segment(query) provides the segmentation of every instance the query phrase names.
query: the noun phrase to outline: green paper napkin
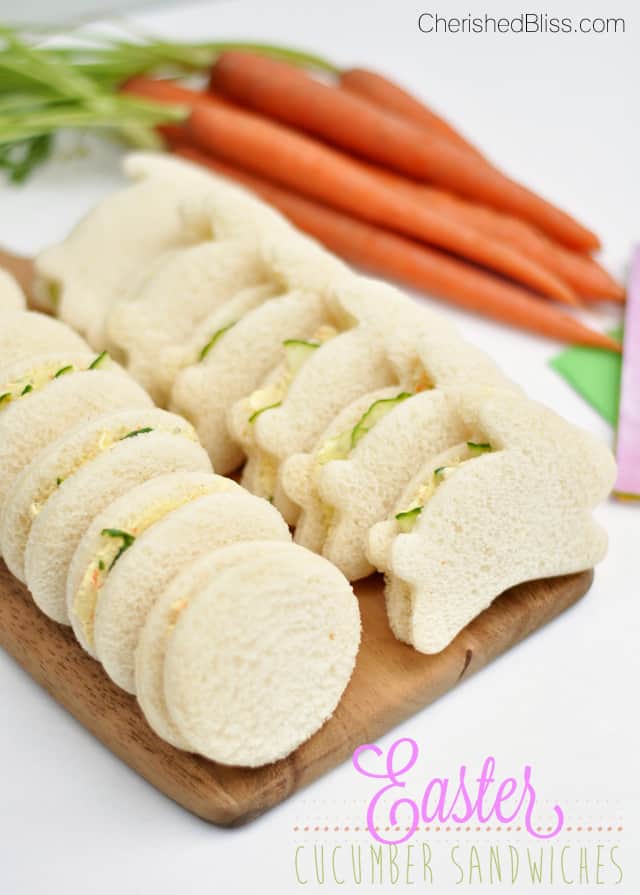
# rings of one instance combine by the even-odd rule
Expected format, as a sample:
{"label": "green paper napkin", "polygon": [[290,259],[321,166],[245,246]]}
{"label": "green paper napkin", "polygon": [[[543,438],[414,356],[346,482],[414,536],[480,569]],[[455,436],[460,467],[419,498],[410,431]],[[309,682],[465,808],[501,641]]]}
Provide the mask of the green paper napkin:
{"label": "green paper napkin", "polygon": [[[617,424],[620,394],[622,359],[620,354],[595,348],[577,346],[568,349],[553,359],[550,364],[597,412],[615,428]],[[614,338],[622,342],[622,326],[609,333]]]}

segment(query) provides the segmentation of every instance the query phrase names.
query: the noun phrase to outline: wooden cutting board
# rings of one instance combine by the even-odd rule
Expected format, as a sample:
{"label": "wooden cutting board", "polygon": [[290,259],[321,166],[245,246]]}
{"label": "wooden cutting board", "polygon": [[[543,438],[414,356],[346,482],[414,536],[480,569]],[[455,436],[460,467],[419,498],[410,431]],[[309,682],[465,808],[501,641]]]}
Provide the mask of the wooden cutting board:
{"label": "wooden cutting board", "polygon": [[[163,793],[203,819],[222,825],[238,825],[253,819],[350,757],[357,745],[373,741],[428,704],[568,608],[587,592],[593,579],[593,571],[520,585],[499,597],[491,607],[469,625],[446,650],[435,656],[424,656],[396,640],[388,627],[380,578],[375,576],[356,585],[363,623],[363,640],[353,677],[331,721],[287,759],[260,769],[229,768],[178,750],[161,741],[147,725],[134,698],[120,690],[76,642],[70,629],[52,622],[37,609],[26,589],[13,578],[0,560],[0,645],[106,746]],[[0,266],[13,272],[34,306],[32,260],[0,251]]]}
{"label": "wooden cutting board", "polygon": [[197,756],[176,750],[159,739],[147,725],[134,698],[120,690],[76,642],[70,630],[49,620],[38,610],[26,591],[0,562],[0,643],[49,693],[118,756],[162,792],[198,816],[220,825],[239,825],[254,818],[350,757],[357,745],[371,742],[434,700],[576,602],[589,589],[594,574],[590,571],[568,576],[523,584],[504,593],[493,605],[469,625],[444,652],[434,656],[423,656],[394,638],[387,624],[380,578],[374,577],[358,584],[357,589],[363,621],[363,640],[353,677],[333,718],[316,734],[285,760],[256,770],[220,766]]}

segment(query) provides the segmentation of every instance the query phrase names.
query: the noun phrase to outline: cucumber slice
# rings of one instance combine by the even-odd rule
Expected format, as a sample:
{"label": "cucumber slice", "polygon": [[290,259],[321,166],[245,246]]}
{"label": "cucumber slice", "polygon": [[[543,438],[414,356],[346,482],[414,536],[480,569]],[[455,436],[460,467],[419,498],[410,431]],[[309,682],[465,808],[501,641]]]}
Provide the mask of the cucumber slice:
{"label": "cucumber slice", "polygon": [[399,403],[411,397],[413,393],[402,392],[393,398],[381,399],[373,403],[361,417],[356,425],[352,430],[344,432],[327,441],[317,453],[317,459],[321,466],[330,461],[346,459],[359,441],[363,437],[388,413]]}
{"label": "cucumber slice", "polygon": [[418,517],[421,513],[423,508],[422,506],[416,506],[409,510],[396,514],[395,518],[397,521],[399,530],[403,533],[409,533],[414,527]]}
{"label": "cucumber slice", "polygon": [[106,528],[101,531],[101,535],[123,540],[121,546],[113,560],[109,568],[109,570],[114,566],[117,561],[127,549],[129,549],[136,540],[135,536],[128,532],[123,530],[111,528]]}
{"label": "cucumber slice", "polygon": [[466,443],[468,448],[472,451],[476,453],[483,453],[493,451],[491,443],[477,443],[469,441]]}
{"label": "cucumber slice", "polygon": [[66,365],[61,368],[55,373],[53,378],[55,379],[60,377],[73,371],[74,369],[73,365]]}
{"label": "cucumber slice", "polygon": [[278,407],[282,405],[282,401],[279,401],[261,408],[252,413],[248,419],[248,423],[253,423],[261,414],[267,411]]}
{"label": "cucumber slice", "polygon": [[237,321],[233,321],[215,332],[211,338],[204,346],[201,350],[198,359],[199,361],[203,361],[215,345],[224,334],[235,325]]}
{"label": "cucumber slice", "polygon": [[120,440],[124,440],[135,437],[139,435],[149,433],[155,430],[151,427],[144,427],[132,431],[121,437]]}
{"label": "cucumber slice", "polygon": [[310,356],[313,351],[320,347],[321,342],[316,340],[288,339],[283,341],[285,352],[287,367],[291,377],[295,376],[300,369]]}
{"label": "cucumber slice", "polygon": [[351,432],[351,449],[355,448],[358,442],[385,416],[398,404],[412,396],[411,392],[402,392],[392,398],[381,399],[373,403],[360,419]]}
{"label": "cucumber slice", "polygon": [[107,351],[103,350],[100,354],[99,353],[89,366],[87,370],[93,370],[99,368],[101,365],[109,356]]}
{"label": "cucumber slice", "polygon": [[324,443],[316,455],[318,463],[322,465],[334,460],[342,460],[348,457],[351,447],[351,431],[346,431]]}

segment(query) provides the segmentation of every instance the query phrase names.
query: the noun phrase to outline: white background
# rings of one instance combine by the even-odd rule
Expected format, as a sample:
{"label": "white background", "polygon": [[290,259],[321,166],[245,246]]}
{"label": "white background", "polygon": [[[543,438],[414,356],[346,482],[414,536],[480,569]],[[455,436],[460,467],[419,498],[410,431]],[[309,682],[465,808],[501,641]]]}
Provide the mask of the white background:
{"label": "white background", "polygon": [[[640,138],[637,86],[638,22],[631,3],[556,3],[546,11],[554,15],[627,15],[627,34],[551,36],[426,35],[418,33],[417,13],[427,10],[463,15],[467,12],[516,15],[522,8],[492,0],[427,7],[405,0],[366,2],[280,0],[272,3],[227,2],[177,7],[138,19],[175,38],[242,37],[296,44],[325,54],[341,65],[364,64],[390,73],[445,112],[503,166],[585,220],[605,238],[605,261],[622,276],[633,240],[640,240],[640,195],[637,172]],[[0,892],[18,895],[108,893],[262,893],[389,891],[389,887],[297,885],[293,871],[294,846],[323,839],[292,832],[294,826],[361,822],[368,787],[347,764],[248,827],[229,832],[206,825],[164,798],[116,759],[4,655],[0,656],[1,726]],[[573,885],[578,891],[637,892],[640,875],[638,752],[638,673],[640,508],[611,502],[598,511],[612,541],[589,596],[566,615],[381,741],[381,746],[402,734],[420,742],[424,776],[453,774],[462,762],[476,770],[488,753],[496,756],[500,777],[532,765],[541,799],[564,806],[569,824],[624,827],[621,832],[562,837],[573,846],[617,842],[625,879],[619,886]],[[96,199],[120,182],[116,147],[102,146],[83,158],[59,159],[20,190],[0,187],[0,243],[29,254],[60,237]],[[612,432],[546,365],[559,346],[441,307],[457,319],[465,335],[490,352],[530,393],[611,442]],[[432,890],[444,895],[455,888],[445,875]],[[592,319],[601,326],[616,316],[599,311]],[[482,833],[477,842],[502,842]],[[492,891],[473,883],[466,891]]]}

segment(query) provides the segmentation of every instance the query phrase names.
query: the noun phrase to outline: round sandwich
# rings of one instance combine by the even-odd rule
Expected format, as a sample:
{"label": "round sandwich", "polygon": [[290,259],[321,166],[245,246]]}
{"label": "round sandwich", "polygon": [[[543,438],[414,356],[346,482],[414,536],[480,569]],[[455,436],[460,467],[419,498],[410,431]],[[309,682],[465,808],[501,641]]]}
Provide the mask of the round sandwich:
{"label": "round sandwich", "polygon": [[17,310],[3,312],[0,324],[0,369],[29,357],[55,351],[83,352],[90,351],[88,343],[63,323],[44,314]]}
{"label": "round sandwich", "polygon": [[88,354],[43,355],[0,369],[0,466],[2,473],[0,480],[0,518],[11,485],[24,467],[43,449],[67,430],[112,409],[127,407],[149,407],[152,401],[138,384],[107,359]]}
{"label": "round sandwich", "polygon": [[66,602],[66,587],[69,567],[77,546],[94,517],[111,503],[132,488],[157,476],[182,471],[204,474],[211,471],[210,461],[204,449],[193,440],[189,428],[176,431],[153,431],[117,441],[108,449],[82,465],[61,483],[45,502],[33,520],[24,551],[24,577],[36,603],[45,614],[61,623],[69,624]]}
{"label": "round sandwich", "polygon": [[0,269],[0,313],[15,311],[24,311],[26,307],[25,299],[20,287],[11,274],[3,269]]}
{"label": "round sandwich", "polygon": [[[192,426],[181,417],[156,408],[138,408],[115,411],[102,415],[67,432],[38,454],[34,460],[22,470],[9,491],[0,523],[0,549],[6,564],[14,576],[25,582],[24,555],[32,524],[51,496],[86,464],[125,441],[144,436],[152,432],[180,436],[197,443],[197,437]],[[138,449],[144,453],[149,441],[143,438]]]}
{"label": "round sandwich", "polygon": [[198,476],[183,474],[153,480],[130,492],[108,507],[94,519],[79,545],[70,568],[67,589],[68,609],[72,624],[81,644],[101,661],[108,675],[125,690],[135,692],[134,656],[140,630],[158,593],[184,563],[215,547],[246,539],[290,540],[290,534],[283,520],[271,505],[248,494],[232,481],[219,476]]}
{"label": "round sandwich", "polygon": [[347,581],[332,564],[301,547],[281,542],[247,541],[210,552],[186,567],[168,584],[150,611],[141,634],[136,655],[137,698],[153,730],[170,742],[223,764],[255,767],[282,759],[313,735],[332,715],[352,675],[360,639],[360,621],[357,601]]}

